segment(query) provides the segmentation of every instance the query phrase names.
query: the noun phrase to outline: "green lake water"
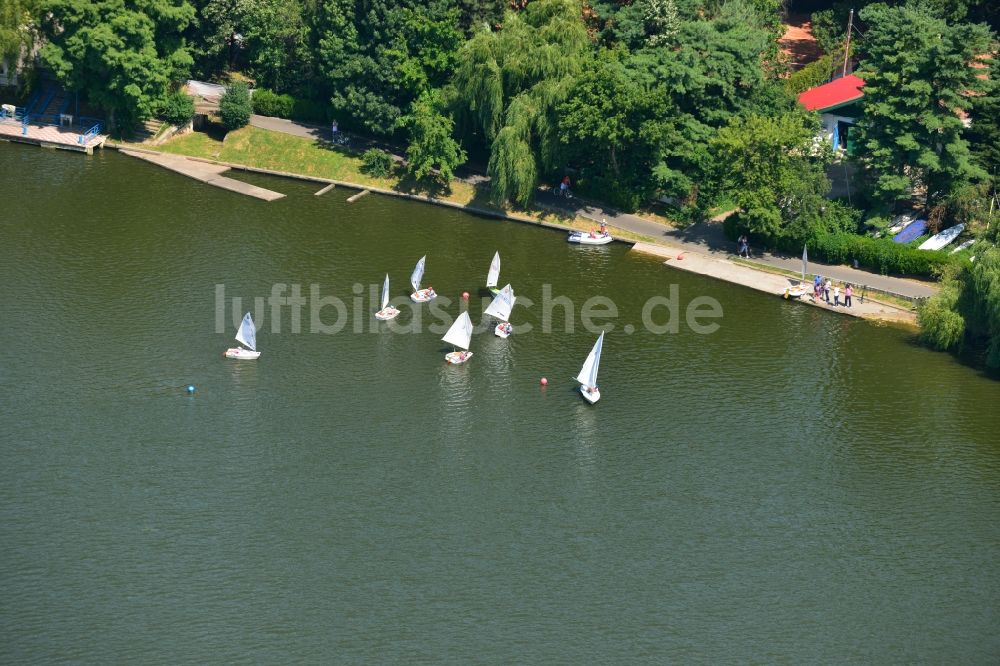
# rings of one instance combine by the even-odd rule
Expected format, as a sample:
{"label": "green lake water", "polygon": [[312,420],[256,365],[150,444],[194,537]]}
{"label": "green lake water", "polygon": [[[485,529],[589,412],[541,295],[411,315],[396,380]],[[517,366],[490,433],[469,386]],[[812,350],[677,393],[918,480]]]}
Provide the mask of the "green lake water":
{"label": "green lake water", "polygon": [[[88,156],[0,144],[0,171],[6,175],[0,227],[0,663],[490,663],[998,663],[1000,649],[1000,384],[953,358],[915,345],[912,334],[675,271],[623,247],[574,248],[557,232],[374,195],[348,205],[346,188],[313,197],[320,185],[260,176],[234,175],[289,195],[270,204],[217,189],[109,151]],[[502,342],[488,331],[475,335],[469,364],[447,367],[434,313],[458,314],[462,290],[471,292],[470,315],[479,324],[484,276],[495,250],[520,299],[511,320],[535,328]],[[676,289],[680,313],[697,297],[716,299],[723,313],[716,333],[654,333],[642,326],[643,305]],[[600,403],[589,407],[576,392],[575,376],[597,336],[579,321],[583,303],[604,295],[619,309],[603,348]],[[389,271],[394,297],[406,298],[412,265],[424,254],[438,309],[402,307],[399,332],[373,323],[370,290]],[[314,332],[313,307],[283,307],[275,320],[265,300],[277,284],[343,300],[320,311],[320,324],[345,327],[335,334]],[[258,315],[258,362],[222,358],[234,341],[233,296]],[[566,296],[577,312],[571,332],[557,307],[551,332],[544,332],[543,296]],[[217,332],[217,291],[224,290],[223,332]]]}

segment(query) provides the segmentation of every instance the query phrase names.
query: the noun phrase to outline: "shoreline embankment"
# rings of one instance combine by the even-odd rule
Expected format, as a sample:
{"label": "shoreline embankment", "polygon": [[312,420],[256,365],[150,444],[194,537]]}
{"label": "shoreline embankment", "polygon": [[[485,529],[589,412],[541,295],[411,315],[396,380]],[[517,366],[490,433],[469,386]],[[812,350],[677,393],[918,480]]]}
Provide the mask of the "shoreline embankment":
{"label": "shoreline embankment", "polygon": [[[338,186],[449,207],[482,216],[539,226],[567,233],[573,229],[569,226],[543,221],[527,215],[479,207],[422,194],[403,192],[386,188],[327,178],[196,157],[170,154],[159,151],[121,145],[109,142],[106,147],[149,162],[207,183],[252,196],[259,196],[222,181],[241,182],[219,176],[221,172],[229,169],[303,181],[321,183],[327,186]],[[779,297],[795,282],[787,277],[730,261],[726,258],[652,239],[639,241],[617,238],[616,241],[631,245],[633,251],[663,258],[665,266],[739,285]],[[916,313],[912,310],[871,299],[855,297],[853,307],[836,307],[807,296],[797,300],[801,303],[842,314],[872,320],[916,326]],[[211,178],[204,178],[206,171],[204,165],[214,165]],[[284,195],[273,193],[279,196],[258,197],[270,200]],[[620,229],[612,223],[608,223],[612,230]],[[247,189],[256,187],[245,183]]]}

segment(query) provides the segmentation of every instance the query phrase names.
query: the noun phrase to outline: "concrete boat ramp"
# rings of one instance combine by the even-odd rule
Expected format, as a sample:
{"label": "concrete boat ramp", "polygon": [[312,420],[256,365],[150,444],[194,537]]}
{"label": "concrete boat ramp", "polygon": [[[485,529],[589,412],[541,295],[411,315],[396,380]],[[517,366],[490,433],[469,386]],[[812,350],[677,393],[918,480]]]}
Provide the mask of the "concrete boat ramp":
{"label": "concrete boat ramp", "polygon": [[221,175],[228,171],[231,167],[190,159],[182,156],[132,149],[120,148],[119,152],[146,161],[205,183],[241,194],[258,198],[266,201],[270,201],[284,197],[284,194],[263,188]]}

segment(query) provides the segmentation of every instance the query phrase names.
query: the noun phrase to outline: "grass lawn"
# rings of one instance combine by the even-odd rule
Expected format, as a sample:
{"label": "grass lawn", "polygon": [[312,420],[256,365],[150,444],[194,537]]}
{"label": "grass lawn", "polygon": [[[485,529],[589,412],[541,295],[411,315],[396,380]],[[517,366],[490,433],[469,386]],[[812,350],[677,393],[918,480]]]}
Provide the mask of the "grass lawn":
{"label": "grass lawn", "polygon": [[[579,217],[573,218],[561,213],[534,207],[512,211],[505,211],[489,201],[487,188],[460,181],[452,181],[449,190],[429,189],[427,185],[413,181],[397,166],[392,175],[386,178],[376,178],[361,171],[362,161],[360,156],[345,148],[314,140],[249,126],[226,134],[219,124],[209,124],[207,132],[194,132],[173,138],[155,149],[159,151],[297,174],[326,178],[413,194],[428,195],[462,205],[500,212],[515,212],[541,221],[565,225],[568,229],[589,230],[596,228],[597,224],[591,220]],[[653,240],[611,226],[614,236],[634,240]]]}
{"label": "grass lawn", "polygon": [[463,204],[471,203],[477,196],[475,189],[468,183],[453,181],[450,192],[429,190],[407,180],[404,173],[384,178],[373,177],[361,171],[362,162],[360,156],[338,146],[333,146],[327,143],[249,126],[224,134],[215,125],[207,132],[195,132],[171,139],[158,147],[160,151],[286,172],[332,179],[413,193],[428,194]]}

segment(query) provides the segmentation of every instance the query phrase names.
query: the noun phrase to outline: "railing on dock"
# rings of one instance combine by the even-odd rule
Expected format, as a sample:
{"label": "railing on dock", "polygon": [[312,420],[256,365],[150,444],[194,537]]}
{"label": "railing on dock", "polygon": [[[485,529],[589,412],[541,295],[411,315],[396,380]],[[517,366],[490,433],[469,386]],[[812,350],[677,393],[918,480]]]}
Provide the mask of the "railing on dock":
{"label": "railing on dock", "polygon": [[101,133],[102,128],[102,124],[98,122],[98,123],[93,126],[80,136],[78,142],[84,145],[93,137]]}

